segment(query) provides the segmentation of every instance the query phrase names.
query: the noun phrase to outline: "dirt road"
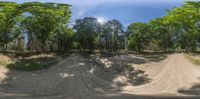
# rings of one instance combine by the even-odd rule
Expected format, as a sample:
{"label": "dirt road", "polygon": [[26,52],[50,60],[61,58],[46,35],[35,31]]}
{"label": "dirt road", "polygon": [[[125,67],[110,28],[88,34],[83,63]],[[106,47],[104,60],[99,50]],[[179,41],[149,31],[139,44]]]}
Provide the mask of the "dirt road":
{"label": "dirt road", "polygon": [[[152,80],[150,83],[136,87],[134,86],[127,86],[123,89],[129,93],[146,94],[172,94],[176,95],[179,93],[176,91],[183,91],[190,88],[195,85],[199,83],[200,81],[198,80],[200,76],[200,72],[197,66],[195,66],[191,63],[181,54],[173,54],[175,55],[170,55],[168,58],[163,61],[159,62],[156,66],[152,66],[148,68],[147,73]],[[134,91],[129,91],[132,90]]]}
{"label": "dirt road", "polygon": [[[192,90],[192,88],[200,83],[198,80],[200,76],[200,71],[198,67],[192,64],[181,54],[177,54],[169,55],[169,57],[164,60],[153,65],[145,67],[145,70],[151,80],[147,83],[139,85],[134,85],[130,82],[128,78],[119,75],[115,72],[109,71],[105,71],[99,63],[90,58],[81,56],[77,54],[73,54],[67,58],[60,64],[49,69],[35,72],[25,72],[12,70],[4,74],[4,79],[1,79],[0,90],[0,99],[87,99],[103,99],[129,99],[134,97],[134,99],[157,99],[162,98],[166,99],[177,98],[183,97],[191,99],[192,98],[199,98],[197,95],[200,91],[195,87],[195,94],[185,94],[186,90]],[[127,56],[122,59],[131,59]],[[135,62],[135,59],[131,60]],[[118,58],[122,58],[121,56]]]}

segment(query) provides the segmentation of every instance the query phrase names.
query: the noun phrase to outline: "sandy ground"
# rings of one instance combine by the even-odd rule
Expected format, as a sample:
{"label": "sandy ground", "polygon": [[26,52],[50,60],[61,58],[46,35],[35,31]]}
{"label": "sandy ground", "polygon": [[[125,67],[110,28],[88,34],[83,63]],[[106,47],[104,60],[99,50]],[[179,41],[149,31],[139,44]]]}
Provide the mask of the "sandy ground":
{"label": "sandy ground", "polygon": [[163,94],[167,93],[168,94],[180,95],[179,91],[185,91],[193,86],[198,84],[199,82],[200,72],[198,67],[192,64],[181,54],[173,54],[175,55],[170,55],[168,58],[163,61],[159,62],[157,65],[149,67],[147,71],[147,73],[152,80],[150,83],[143,85],[135,87],[136,86],[128,86],[124,87],[124,91],[125,91],[128,93],[143,94],[145,95],[150,94],[148,95],[157,94],[155,95]]}
{"label": "sandy ground", "polygon": [[[72,55],[66,58],[63,62],[46,70],[39,71],[33,72],[25,72],[21,71],[11,70],[10,71],[5,68],[0,68],[0,74],[1,78],[0,87],[0,99],[134,99],[159,99],[161,98],[166,99],[170,99],[174,98],[179,99],[190,99],[194,98],[199,99],[200,87],[200,81],[198,80],[200,76],[200,69],[196,66],[192,64],[181,54],[175,54],[171,55],[163,61],[157,62],[152,65],[145,66],[145,70],[150,80],[150,82],[139,85],[133,85],[128,78],[120,75],[113,71],[106,71],[104,67],[98,61],[94,61],[93,59],[76,54],[72,54]],[[112,60],[112,64],[123,61],[129,59],[128,61],[132,63],[139,64],[146,61],[146,60],[127,55],[125,56],[116,57]]]}

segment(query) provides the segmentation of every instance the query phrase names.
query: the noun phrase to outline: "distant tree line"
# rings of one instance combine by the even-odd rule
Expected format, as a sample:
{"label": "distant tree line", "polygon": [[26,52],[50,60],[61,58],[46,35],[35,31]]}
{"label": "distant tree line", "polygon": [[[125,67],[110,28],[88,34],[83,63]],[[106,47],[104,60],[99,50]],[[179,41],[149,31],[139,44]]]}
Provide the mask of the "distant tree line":
{"label": "distant tree line", "polygon": [[116,52],[118,50],[122,50],[125,48],[125,44],[126,34],[124,31],[124,28],[122,24],[117,20],[111,20],[107,22],[102,25],[98,22],[96,18],[88,17],[85,18],[76,20],[76,25],[75,23],[74,28],[76,32],[76,39],[79,45],[80,49],[84,51],[85,50],[94,51],[92,50],[110,51]]}
{"label": "distant tree line", "polygon": [[88,50],[89,51],[100,49],[102,50],[105,49],[108,51],[116,51],[120,49],[124,49],[125,45],[124,41],[125,37],[122,24],[116,20],[112,20],[102,25],[98,22],[96,18],[88,17],[81,19],[76,20],[76,24],[73,28],[69,28],[68,24],[71,14],[71,10],[70,5],[66,4],[54,3],[28,2],[22,4],[18,4],[14,2],[0,2],[0,45],[1,51],[11,51],[15,52],[17,51],[22,52],[26,51],[31,52],[38,52],[59,51],[80,50],[84,51]]}
{"label": "distant tree line", "polygon": [[169,11],[167,15],[160,18],[157,18],[147,23],[138,22],[130,24],[128,27],[128,46],[130,50],[134,50],[139,52],[144,51],[174,51],[178,50],[185,51],[199,51],[200,45],[200,2],[186,2],[185,4],[180,7],[176,7]]}
{"label": "distant tree line", "polygon": [[157,18],[146,23],[142,22],[136,22],[129,25],[127,29],[117,20],[110,20],[103,24],[99,23],[96,18],[90,17],[86,17],[82,19],[77,19],[73,28],[69,28],[68,24],[72,13],[71,10],[71,5],[58,3],[27,2],[25,3],[19,4],[15,2],[6,2],[0,1],[0,50],[10,52],[42,52],[65,51],[75,50],[84,51],[92,51],[97,50],[111,52],[116,52],[120,50],[128,50],[141,52],[144,51],[173,51],[177,50],[190,51],[197,51],[200,47],[200,2],[186,2],[182,7],[176,7],[169,11],[167,15],[160,18]]}

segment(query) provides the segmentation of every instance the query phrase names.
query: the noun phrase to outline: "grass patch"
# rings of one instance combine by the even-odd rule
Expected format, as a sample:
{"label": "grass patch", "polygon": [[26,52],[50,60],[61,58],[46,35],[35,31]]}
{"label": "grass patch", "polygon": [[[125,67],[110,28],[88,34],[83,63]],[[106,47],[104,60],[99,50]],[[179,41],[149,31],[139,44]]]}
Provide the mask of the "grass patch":
{"label": "grass patch", "polygon": [[14,69],[28,71],[40,70],[41,69],[47,68],[52,65],[57,63],[59,61],[58,58],[52,57],[41,57],[39,58],[32,58],[24,59],[20,59],[6,66],[9,67],[7,68]]}
{"label": "grass patch", "polygon": [[158,62],[167,58],[168,55],[166,54],[151,54],[153,55],[147,54],[149,55],[141,54],[143,55],[139,55],[139,56],[144,58],[148,61],[154,62]]}
{"label": "grass patch", "polygon": [[200,65],[200,60],[196,60],[195,63],[195,64]]}
{"label": "grass patch", "polygon": [[200,65],[200,54],[187,53],[189,54],[185,54],[186,58],[188,59],[193,63],[197,65]]}
{"label": "grass patch", "polygon": [[6,61],[4,61],[0,60],[0,65],[3,65],[4,66],[8,64]]}
{"label": "grass patch", "polygon": [[9,57],[5,55],[0,55],[0,65],[6,66],[7,65],[11,63],[12,59]]}

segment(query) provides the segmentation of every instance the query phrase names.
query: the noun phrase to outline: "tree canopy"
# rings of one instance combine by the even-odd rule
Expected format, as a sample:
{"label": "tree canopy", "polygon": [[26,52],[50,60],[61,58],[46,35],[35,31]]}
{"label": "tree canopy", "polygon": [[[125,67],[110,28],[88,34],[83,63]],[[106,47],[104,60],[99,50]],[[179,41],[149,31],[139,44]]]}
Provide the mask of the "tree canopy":
{"label": "tree canopy", "polygon": [[141,52],[144,51],[174,51],[178,50],[185,51],[199,51],[200,45],[200,2],[185,2],[185,4],[179,7],[175,7],[167,12],[165,16],[151,20],[148,22],[135,22],[130,24],[126,29],[121,22],[115,19],[109,20],[103,24],[98,22],[98,19],[93,17],[87,17],[75,20],[75,24],[72,29],[68,25],[72,13],[71,10],[71,5],[67,4],[47,2],[49,3],[41,2],[28,2],[20,4],[13,2],[6,2],[0,1],[0,41],[1,51],[20,51],[37,52],[60,51],[68,51],[73,50],[92,51],[96,50],[105,51],[111,51],[116,52],[119,50],[129,50]]}
{"label": "tree canopy", "polygon": [[[137,47],[139,45],[144,45],[145,41],[148,41],[148,44],[141,50],[148,50],[167,51],[178,50],[193,51],[197,51],[199,47],[200,43],[200,30],[199,32],[200,27],[199,22],[200,24],[200,2],[186,2],[183,6],[179,7],[175,7],[171,10],[169,10],[167,15],[160,18],[157,18],[146,23],[147,24],[149,25],[151,29],[146,30],[146,26],[142,26],[142,25],[138,23],[134,23],[130,25],[128,29],[129,33],[129,48]],[[149,37],[144,39],[145,34],[149,34]],[[137,40],[140,40],[143,39],[142,44]],[[148,33],[143,33],[145,32],[150,32]],[[151,39],[150,41],[146,39]],[[137,35],[141,34],[141,36]]]}

